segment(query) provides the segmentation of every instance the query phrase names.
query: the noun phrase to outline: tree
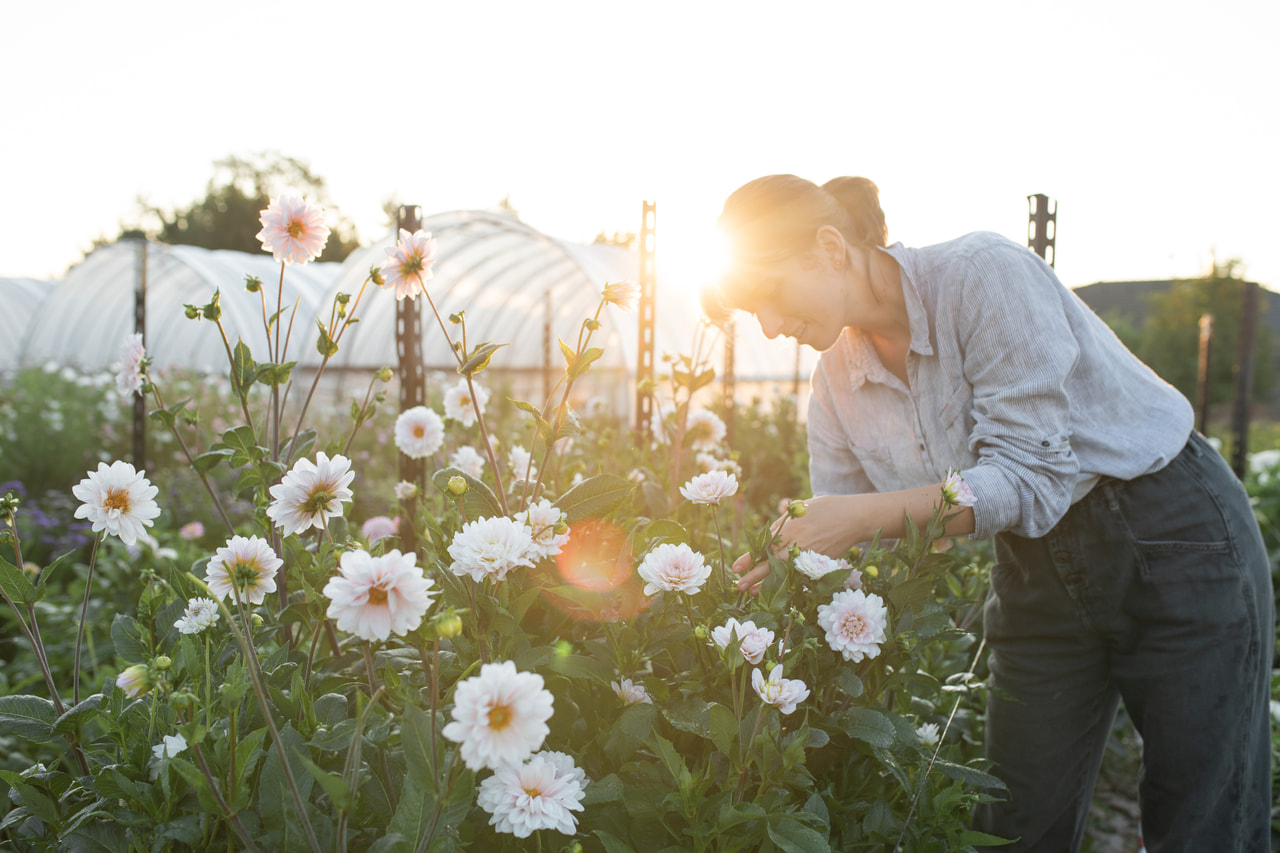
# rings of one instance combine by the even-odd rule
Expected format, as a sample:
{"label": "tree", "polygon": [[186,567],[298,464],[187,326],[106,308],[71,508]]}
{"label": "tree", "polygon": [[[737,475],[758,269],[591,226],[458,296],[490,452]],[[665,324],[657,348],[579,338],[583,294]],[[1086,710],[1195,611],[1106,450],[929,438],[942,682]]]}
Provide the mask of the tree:
{"label": "tree", "polygon": [[288,192],[304,195],[326,209],[331,231],[319,261],[341,261],[359,245],[354,225],[330,200],[324,179],[312,172],[306,163],[276,152],[266,151],[243,156],[230,156],[214,163],[214,174],[209,181],[205,196],[184,208],[165,210],[139,198],[135,225],[122,227],[120,237],[140,231],[148,238],[171,244],[193,245],[211,249],[228,249],[246,252],[262,252],[262,246],[255,236],[261,228],[259,215],[273,197]]}
{"label": "tree", "polygon": [[[1148,315],[1142,331],[1140,357],[1163,378],[1192,399],[1196,399],[1198,375],[1199,319],[1205,313],[1215,317],[1208,400],[1212,404],[1232,402],[1235,394],[1234,374],[1244,280],[1236,272],[1240,261],[1232,260],[1222,264],[1215,263],[1208,276],[1202,279],[1176,280],[1167,292],[1151,297]],[[1259,322],[1253,356],[1254,364],[1252,400],[1262,402],[1269,399],[1275,380],[1270,328]],[[1258,311],[1264,312],[1264,304],[1259,304]]]}

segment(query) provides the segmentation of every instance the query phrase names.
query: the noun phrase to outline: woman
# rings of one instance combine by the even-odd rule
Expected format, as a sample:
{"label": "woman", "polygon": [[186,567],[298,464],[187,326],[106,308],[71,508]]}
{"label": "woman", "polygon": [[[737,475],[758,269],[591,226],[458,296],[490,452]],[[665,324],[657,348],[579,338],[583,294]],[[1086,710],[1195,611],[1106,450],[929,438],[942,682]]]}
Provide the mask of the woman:
{"label": "woman", "polygon": [[[803,517],[775,521],[783,548],[795,543],[836,557],[879,531],[888,538],[904,535],[904,514],[922,527],[929,521],[948,469],[959,469],[975,498],[947,527],[947,535],[995,536],[996,558],[985,615],[991,685],[986,750],[1010,792],[1007,800],[979,811],[980,829],[1020,841],[1001,850],[1072,851],[1080,847],[1097,770],[1121,698],[1143,738],[1142,819],[1148,851],[1262,851],[1270,849],[1269,680],[1275,633],[1269,563],[1246,493],[1219,455],[1195,431],[1188,401],[1129,352],[1033,252],[993,233],[976,233],[924,249],[890,245],[876,186],[866,178],[838,178],[822,186],[784,174],[754,180],[729,196],[719,223],[730,240],[732,264],[720,291],[726,306],[754,312],[768,337],[784,334],[823,352],[813,376],[808,425],[812,498]],[[742,589],[756,589],[769,569],[744,555],[734,565]]]}

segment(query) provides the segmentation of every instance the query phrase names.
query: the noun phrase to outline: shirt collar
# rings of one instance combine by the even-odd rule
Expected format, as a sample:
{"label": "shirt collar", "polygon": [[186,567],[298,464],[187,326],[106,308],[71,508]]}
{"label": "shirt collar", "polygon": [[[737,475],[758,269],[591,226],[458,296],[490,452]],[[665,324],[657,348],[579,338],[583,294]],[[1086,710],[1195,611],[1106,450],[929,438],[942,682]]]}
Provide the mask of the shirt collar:
{"label": "shirt collar", "polygon": [[929,318],[920,295],[917,280],[919,273],[914,252],[899,242],[887,248],[879,249],[890,255],[898,264],[911,337],[910,350],[921,355],[933,355],[932,334]]}

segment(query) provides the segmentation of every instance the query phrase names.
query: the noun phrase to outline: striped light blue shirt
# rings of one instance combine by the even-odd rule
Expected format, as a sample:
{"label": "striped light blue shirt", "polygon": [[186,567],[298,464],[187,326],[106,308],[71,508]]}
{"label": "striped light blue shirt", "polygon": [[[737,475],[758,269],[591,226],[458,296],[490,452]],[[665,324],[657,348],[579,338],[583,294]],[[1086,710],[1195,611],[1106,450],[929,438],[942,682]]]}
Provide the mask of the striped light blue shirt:
{"label": "striped light blue shirt", "polygon": [[995,233],[977,232],[932,247],[908,248],[899,243],[885,250],[899,263],[911,335],[905,385],[884,367],[864,334],[851,327],[820,359],[814,373],[808,415],[811,484],[814,495],[892,491],[940,482],[950,469],[959,469],[976,497],[974,538],[984,538],[1005,530],[1027,537],[1042,537],[1101,476],[1130,479],[1162,468],[1183,448],[1195,422],[1190,402],[1129,352],[1104,323],[1033,252]]}

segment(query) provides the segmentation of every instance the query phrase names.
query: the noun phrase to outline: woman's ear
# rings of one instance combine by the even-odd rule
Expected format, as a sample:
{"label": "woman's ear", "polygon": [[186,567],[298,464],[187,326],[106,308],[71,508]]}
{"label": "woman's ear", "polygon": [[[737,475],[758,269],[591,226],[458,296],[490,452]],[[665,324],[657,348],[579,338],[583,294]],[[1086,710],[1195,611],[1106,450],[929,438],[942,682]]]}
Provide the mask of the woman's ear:
{"label": "woman's ear", "polygon": [[819,251],[824,258],[835,270],[841,270],[846,262],[848,253],[846,241],[838,229],[828,225],[824,225],[817,230],[817,242]]}

